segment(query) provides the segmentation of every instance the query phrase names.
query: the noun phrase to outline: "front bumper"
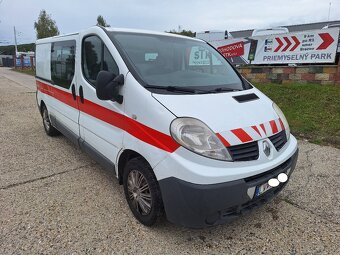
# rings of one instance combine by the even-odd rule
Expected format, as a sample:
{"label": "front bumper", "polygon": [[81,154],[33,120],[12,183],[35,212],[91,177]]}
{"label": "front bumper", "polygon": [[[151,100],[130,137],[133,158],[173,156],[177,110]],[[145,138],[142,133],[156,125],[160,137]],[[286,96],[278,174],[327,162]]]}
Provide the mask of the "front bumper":
{"label": "front bumper", "polygon": [[289,177],[295,168],[298,155],[298,150],[287,160],[278,166],[270,170],[260,174],[242,179],[216,184],[194,184],[172,177],[166,178],[158,181],[161,189],[164,206],[168,220],[176,224],[191,228],[200,228],[215,225],[222,224],[235,218],[254,208],[259,206],[270,200],[281,191],[288,182],[281,184],[277,187],[269,190],[263,194],[257,197],[253,197],[256,186],[266,182],[273,177],[277,177],[279,173],[285,172]]}

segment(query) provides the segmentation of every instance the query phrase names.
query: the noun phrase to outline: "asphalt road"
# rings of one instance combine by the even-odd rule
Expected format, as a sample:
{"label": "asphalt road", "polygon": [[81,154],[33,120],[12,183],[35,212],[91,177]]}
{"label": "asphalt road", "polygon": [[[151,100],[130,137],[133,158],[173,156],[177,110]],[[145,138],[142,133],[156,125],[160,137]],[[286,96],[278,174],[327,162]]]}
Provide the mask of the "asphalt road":
{"label": "asphalt road", "polygon": [[125,201],[123,190],[111,172],[105,171],[85,154],[75,147],[63,136],[52,138],[45,135],[35,99],[35,85],[33,77],[0,68],[0,254],[140,254],[340,254],[340,150],[330,147],[323,147],[299,140],[300,152],[297,168],[285,190],[272,202],[229,224],[201,230],[192,230],[178,227],[164,220],[152,228],[143,227],[133,217]]}

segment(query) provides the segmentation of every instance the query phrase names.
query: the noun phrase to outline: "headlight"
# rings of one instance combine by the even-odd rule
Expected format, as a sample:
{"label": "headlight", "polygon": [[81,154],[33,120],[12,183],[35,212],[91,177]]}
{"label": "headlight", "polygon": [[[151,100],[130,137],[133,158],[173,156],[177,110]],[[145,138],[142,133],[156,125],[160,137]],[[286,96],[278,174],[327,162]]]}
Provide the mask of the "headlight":
{"label": "headlight", "polygon": [[227,161],[231,161],[232,159],[228,151],[225,147],[220,140],[210,128],[202,122],[197,119],[184,117],[182,118],[177,118],[171,123],[170,130],[172,137],[180,144],[187,149],[196,153],[210,158]]}
{"label": "headlight", "polygon": [[273,102],[273,107],[275,111],[279,117],[282,121],[285,128],[285,129],[287,140],[289,140],[290,136],[290,130],[289,125],[283,113],[279,107],[274,103]]}

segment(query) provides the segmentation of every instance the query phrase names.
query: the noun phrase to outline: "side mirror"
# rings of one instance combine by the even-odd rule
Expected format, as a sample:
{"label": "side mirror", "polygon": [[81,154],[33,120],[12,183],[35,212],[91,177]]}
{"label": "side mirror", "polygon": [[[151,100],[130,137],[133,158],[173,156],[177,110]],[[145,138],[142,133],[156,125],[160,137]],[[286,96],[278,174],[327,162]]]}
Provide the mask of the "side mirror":
{"label": "side mirror", "polygon": [[112,72],[104,71],[100,71],[98,74],[96,81],[96,91],[97,97],[101,100],[114,100],[121,104],[123,101],[123,96],[119,95],[119,91],[120,87],[124,84],[124,75],[122,74],[115,76]]}

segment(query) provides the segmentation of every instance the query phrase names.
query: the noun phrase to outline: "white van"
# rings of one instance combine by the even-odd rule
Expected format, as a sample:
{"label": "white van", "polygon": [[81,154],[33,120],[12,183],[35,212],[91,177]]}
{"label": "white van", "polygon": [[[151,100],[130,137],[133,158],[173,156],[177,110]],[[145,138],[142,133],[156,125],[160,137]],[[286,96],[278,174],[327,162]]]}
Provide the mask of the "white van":
{"label": "white van", "polygon": [[203,40],[207,42],[220,41],[228,39],[232,39],[231,33],[230,35],[227,30],[223,31],[217,30],[212,30],[210,31],[196,32],[195,34],[195,38],[197,38]]}
{"label": "white van", "polygon": [[280,34],[289,33],[289,32],[288,28],[284,27],[273,27],[275,28],[265,29],[257,29],[253,30],[252,35],[252,37],[257,36],[264,36],[269,35]]}
{"label": "white van", "polygon": [[[133,214],[144,225],[152,226],[163,212],[169,221],[186,227],[199,228],[223,223],[261,205],[276,195],[285,185],[296,165],[298,150],[297,141],[290,133],[288,124],[281,110],[268,98],[244,79],[240,75],[217,50],[200,40],[166,33],[112,28],[93,27],[79,33],[43,39],[36,41],[36,69],[37,101],[47,135],[52,136],[62,133],[104,166],[113,171],[124,188],[126,199]],[[194,61],[199,54],[207,56],[210,61]]]}

